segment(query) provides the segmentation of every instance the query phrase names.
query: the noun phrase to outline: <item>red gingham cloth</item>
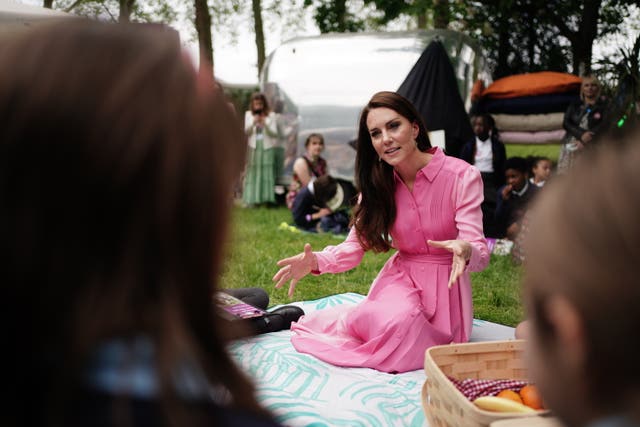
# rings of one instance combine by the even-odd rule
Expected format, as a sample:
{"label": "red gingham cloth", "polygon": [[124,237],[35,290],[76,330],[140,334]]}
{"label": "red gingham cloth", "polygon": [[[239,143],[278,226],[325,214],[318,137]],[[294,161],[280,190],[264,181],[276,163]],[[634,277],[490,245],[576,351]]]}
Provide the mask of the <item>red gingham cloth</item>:
{"label": "red gingham cloth", "polygon": [[496,395],[501,391],[507,389],[517,392],[528,383],[528,381],[507,379],[492,380],[474,379],[468,379],[458,380],[451,377],[447,377],[465,397],[472,401],[481,396],[491,396]]}

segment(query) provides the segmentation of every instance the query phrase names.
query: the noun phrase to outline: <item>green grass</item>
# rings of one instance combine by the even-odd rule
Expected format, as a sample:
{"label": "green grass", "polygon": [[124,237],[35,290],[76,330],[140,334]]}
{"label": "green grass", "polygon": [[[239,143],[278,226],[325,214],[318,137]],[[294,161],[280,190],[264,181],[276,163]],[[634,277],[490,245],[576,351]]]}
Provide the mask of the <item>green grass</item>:
{"label": "green grass", "polygon": [[561,144],[505,144],[507,158],[516,156],[520,157],[537,156],[542,156],[547,157],[551,160],[556,163],[559,157],[561,146]]}
{"label": "green grass", "polygon": [[[282,222],[292,223],[290,213],[285,207],[273,208],[234,209],[231,237],[228,244],[226,261],[221,283],[221,287],[232,288],[255,286],[261,287],[269,292],[272,305],[288,303],[287,288],[275,289],[271,279],[278,269],[276,263],[279,259],[297,254],[302,250],[305,243],[309,242],[314,250],[319,250],[328,245],[337,245],[344,238],[326,234],[296,233],[278,228]],[[510,257],[501,257],[492,255],[491,263],[485,271],[472,274],[473,294],[475,310],[474,317],[512,326],[516,325],[523,317],[519,296],[520,290],[519,284],[520,268],[513,265]],[[353,270],[335,275],[307,276],[297,285],[293,300],[311,300],[330,295],[347,292],[354,292],[366,295],[371,283],[385,262],[394,252],[383,254],[366,253],[361,264]]]}

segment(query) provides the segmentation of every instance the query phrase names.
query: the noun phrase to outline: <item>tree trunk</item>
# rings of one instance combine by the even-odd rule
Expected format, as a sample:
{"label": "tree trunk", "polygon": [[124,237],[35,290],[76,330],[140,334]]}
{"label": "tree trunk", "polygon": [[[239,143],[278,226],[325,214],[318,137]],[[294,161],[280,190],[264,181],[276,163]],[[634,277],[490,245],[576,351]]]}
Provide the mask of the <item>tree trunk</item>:
{"label": "tree trunk", "polygon": [[[536,53],[535,49],[537,42],[537,38],[536,27],[533,20],[528,27],[527,43],[528,63],[528,68],[530,72],[534,69],[536,63],[535,58]],[[528,18],[533,18],[530,14]]]}
{"label": "tree trunk", "polygon": [[346,5],[346,0],[337,0],[335,3],[335,11],[337,16],[338,26],[338,32],[347,32],[346,17],[347,8]]}
{"label": "tree trunk", "polygon": [[427,18],[426,13],[419,13],[417,17],[417,25],[419,29],[426,29],[427,22]]}
{"label": "tree trunk", "polygon": [[597,35],[597,28],[602,0],[585,0],[582,9],[577,31],[573,31],[566,23],[564,17],[552,14],[551,19],[562,35],[568,39],[571,44],[573,73],[577,75],[583,75],[591,72],[591,66],[593,43]]}
{"label": "tree trunk", "polygon": [[509,71],[508,58],[510,51],[510,31],[508,23],[501,22],[498,31],[498,51],[496,68],[494,72],[494,78],[497,79],[510,74]]}
{"label": "tree trunk", "polygon": [[591,73],[591,67],[593,44],[597,36],[597,28],[599,17],[599,11],[602,0],[586,0],[583,7],[580,25],[577,33],[576,43],[572,43],[573,61],[573,74],[584,75]]}
{"label": "tree trunk", "polygon": [[213,78],[213,53],[212,42],[211,21],[211,17],[208,5],[207,0],[195,0],[195,25],[198,36],[199,48],[199,64],[200,70],[209,73]]}
{"label": "tree trunk", "polygon": [[433,8],[434,24],[434,28],[439,29],[446,29],[450,21],[449,8],[449,0],[433,0]]}
{"label": "tree trunk", "polygon": [[252,4],[254,20],[255,38],[257,50],[257,57],[258,77],[259,77],[263,66],[265,61],[265,43],[263,29],[263,24],[261,12],[261,0],[252,0]]}
{"label": "tree trunk", "polygon": [[53,0],[44,0],[43,5],[44,8],[47,8],[52,9]]}
{"label": "tree trunk", "polygon": [[119,0],[119,16],[118,21],[121,23],[125,23],[130,22],[130,18],[135,0]]}

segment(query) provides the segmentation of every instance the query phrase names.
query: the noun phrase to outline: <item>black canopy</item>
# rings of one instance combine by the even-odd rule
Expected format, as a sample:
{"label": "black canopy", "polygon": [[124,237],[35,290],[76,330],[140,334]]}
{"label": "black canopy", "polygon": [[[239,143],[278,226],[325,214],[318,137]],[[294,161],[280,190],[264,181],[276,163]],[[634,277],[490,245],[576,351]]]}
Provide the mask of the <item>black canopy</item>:
{"label": "black canopy", "polygon": [[445,129],[445,149],[448,155],[459,156],[462,145],[473,137],[473,132],[462,100],[459,91],[451,62],[441,42],[435,39],[426,48],[397,91],[413,103],[421,115],[428,131]]}

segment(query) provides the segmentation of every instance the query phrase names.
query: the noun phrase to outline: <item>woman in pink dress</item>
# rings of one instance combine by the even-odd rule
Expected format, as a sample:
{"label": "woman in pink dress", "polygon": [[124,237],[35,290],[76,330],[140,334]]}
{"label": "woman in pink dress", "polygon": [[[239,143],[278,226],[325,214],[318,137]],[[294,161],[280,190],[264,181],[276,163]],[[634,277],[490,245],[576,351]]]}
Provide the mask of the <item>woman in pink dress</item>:
{"label": "woman in pink dress", "polygon": [[289,296],[293,295],[296,284],[307,274],[339,273],[358,266],[366,250],[385,252],[392,248],[398,250],[386,263],[374,281],[365,300],[356,306],[340,306],[306,315],[292,325],[292,343],[296,349],[338,366],[368,367],[387,372],[403,372],[422,368],[425,349],[434,345],[469,341],[473,317],[469,271],[481,271],[489,262],[489,253],[482,229],[483,184],[478,169],[461,160],[446,156],[441,149],[431,147],[427,132],[417,111],[409,101],[394,92],[380,92],[375,94],[361,113],[356,156],[356,176],[361,198],[354,211],[350,233],[344,242],[315,253],[307,243],[302,253],[278,261],[279,270],[273,278],[278,288],[290,281]]}

